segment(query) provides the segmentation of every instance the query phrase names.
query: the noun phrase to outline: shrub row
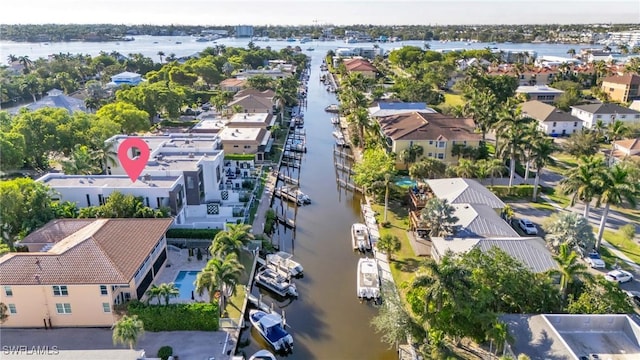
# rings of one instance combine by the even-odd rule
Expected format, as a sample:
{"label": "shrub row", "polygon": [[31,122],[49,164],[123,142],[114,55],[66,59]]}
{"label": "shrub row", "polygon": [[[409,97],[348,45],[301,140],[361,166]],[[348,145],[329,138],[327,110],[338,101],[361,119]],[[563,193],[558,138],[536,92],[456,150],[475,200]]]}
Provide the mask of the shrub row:
{"label": "shrub row", "polygon": [[175,238],[182,239],[180,238],[195,239],[213,239],[217,233],[221,231],[221,229],[169,229],[166,234],[167,238]]}
{"label": "shrub row", "polygon": [[148,305],[138,301],[131,301],[128,306],[128,311],[129,315],[137,315],[143,323],[146,331],[156,332],[161,331],[218,331],[218,320],[219,313],[217,304],[205,303],[173,304],[165,306],[159,305]]}
{"label": "shrub row", "polygon": [[255,156],[255,154],[225,154],[224,159],[227,160],[236,160],[241,161],[246,160],[244,161],[254,160]]}
{"label": "shrub row", "polygon": [[533,193],[533,185],[515,185],[510,188],[507,186],[498,185],[496,186],[487,186],[491,191],[499,197],[514,197],[523,198],[532,197]]}

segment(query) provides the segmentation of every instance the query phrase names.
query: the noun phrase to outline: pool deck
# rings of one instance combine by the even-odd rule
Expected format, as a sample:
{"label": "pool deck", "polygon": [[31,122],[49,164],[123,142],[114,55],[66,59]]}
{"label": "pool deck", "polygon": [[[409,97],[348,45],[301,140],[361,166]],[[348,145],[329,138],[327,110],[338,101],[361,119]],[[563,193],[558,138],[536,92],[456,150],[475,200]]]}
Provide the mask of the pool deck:
{"label": "pool deck", "polygon": [[[158,285],[164,283],[170,283],[175,281],[177,274],[181,271],[201,271],[205,266],[208,260],[206,252],[203,252],[204,258],[198,262],[196,256],[192,256],[190,261],[187,249],[180,249],[180,251],[176,251],[171,247],[169,247],[167,253],[168,257],[165,266],[162,267],[152,284]],[[187,303],[195,301],[204,302],[208,302],[209,298],[206,290],[201,297],[196,292],[194,295],[194,300],[175,298],[170,299],[170,303]],[[146,296],[142,299],[146,301]]]}

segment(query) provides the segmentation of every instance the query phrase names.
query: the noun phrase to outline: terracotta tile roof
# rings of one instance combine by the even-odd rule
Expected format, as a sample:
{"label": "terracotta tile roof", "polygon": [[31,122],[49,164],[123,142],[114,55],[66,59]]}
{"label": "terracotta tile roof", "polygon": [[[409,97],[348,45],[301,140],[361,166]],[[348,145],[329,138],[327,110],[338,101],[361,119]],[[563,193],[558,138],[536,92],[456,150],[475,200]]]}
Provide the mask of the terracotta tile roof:
{"label": "terracotta tile roof", "polygon": [[480,140],[482,135],[474,133],[475,125],[472,119],[464,118],[457,118],[445,116],[439,113],[428,113],[414,112],[413,113],[394,115],[379,118],[378,121],[384,134],[394,140]]}
{"label": "terracotta tile roof", "polygon": [[245,85],[247,81],[244,79],[230,78],[224,80],[220,82],[219,86],[222,87],[241,87]]}
{"label": "terracotta tile roof", "polygon": [[635,138],[637,139],[629,139],[619,140],[615,142],[615,145],[629,150],[632,151],[636,150],[640,150],[640,138]]}
{"label": "terracotta tile roof", "polygon": [[243,97],[248,95],[252,95],[262,97],[270,100],[274,98],[275,93],[273,90],[269,89],[262,91],[260,91],[254,88],[248,88],[246,89],[240,90],[234,97],[234,98],[238,98]]}
{"label": "terracotta tile roof", "polygon": [[603,83],[607,82],[610,83],[626,85],[630,86],[631,85],[640,85],[640,76],[634,73],[626,73],[623,75],[615,75],[607,77],[603,79]]}
{"label": "terracotta tile roof", "polygon": [[356,71],[372,71],[377,72],[377,68],[370,63],[369,61],[362,59],[348,59],[344,61],[344,63],[346,68],[349,72]]}
{"label": "terracotta tile roof", "polygon": [[165,234],[174,219],[94,219],[89,224],[70,234],[55,228],[73,228],[73,224],[67,227],[60,222],[75,222],[79,224],[78,220],[59,220],[57,224],[48,224],[39,232],[30,235],[30,243],[50,243],[56,233],[61,236],[48,252],[10,253],[0,258],[0,284],[15,285],[60,284],[127,284],[158,241]]}
{"label": "terracotta tile roof", "polygon": [[530,117],[540,122],[581,122],[583,121],[555,107],[536,100],[534,100],[519,104],[523,114]]}

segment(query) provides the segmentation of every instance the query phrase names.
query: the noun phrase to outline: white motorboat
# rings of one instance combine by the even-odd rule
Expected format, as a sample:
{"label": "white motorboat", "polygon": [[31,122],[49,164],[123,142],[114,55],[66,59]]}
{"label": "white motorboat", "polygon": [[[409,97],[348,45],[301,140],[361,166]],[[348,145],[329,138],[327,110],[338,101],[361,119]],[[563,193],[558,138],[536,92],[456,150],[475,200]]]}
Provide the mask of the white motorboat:
{"label": "white motorboat", "polygon": [[357,295],[359,299],[376,300],[380,297],[380,278],[377,263],[375,259],[363,258],[358,260],[357,283]]}
{"label": "white motorboat", "polygon": [[341,147],[345,147],[347,145],[344,139],[342,138],[336,138],[336,140],[335,140],[337,145]]}
{"label": "white motorboat", "polygon": [[264,350],[260,350],[252,355],[249,359],[250,360],[276,360],[276,359],[275,355],[268,351],[263,349]]}
{"label": "white motorboat", "polygon": [[280,296],[284,297],[288,296],[297,297],[298,293],[295,284],[291,283],[286,277],[275,271],[267,267],[262,269],[256,274],[255,279],[256,283],[273,292]]}
{"label": "white motorboat", "polygon": [[331,119],[331,123],[335,125],[339,124],[340,123],[340,119],[337,117],[332,117]]}
{"label": "white motorboat", "polygon": [[340,109],[338,104],[332,104],[325,107],[325,111],[327,112],[334,113],[338,113]]}
{"label": "white motorboat", "polygon": [[351,232],[353,249],[358,251],[365,252],[371,250],[371,244],[370,240],[369,231],[367,225],[360,223],[354,223],[351,228]]}
{"label": "white motorboat", "polygon": [[284,329],[284,320],[278,313],[267,313],[263,311],[254,309],[249,311],[249,318],[251,323],[276,352],[283,351],[288,352],[292,350],[293,346],[293,337]]}
{"label": "white motorboat", "polygon": [[310,197],[298,189],[294,187],[286,186],[281,186],[275,190],[274,194],[277,196],[290,201],[296,202],[299,206],[303,205],[307,205],[311,203]]}
{"label": "white motorboat", "polygon": [[303,267],[297,262],[292,259],[293,255],[282,251],[274,254],[270,254],[266,255],[266,263],[270,266],[274,267],[278,270],[287,272],[289,275],[294,277],[302,275],[303,271]]}
{"label": "white motorboat", "polygon": [[336,130],[332,132],[332,134],[336,139],[340,139],[344,140],[344,136],[342,132],[340,130]]}

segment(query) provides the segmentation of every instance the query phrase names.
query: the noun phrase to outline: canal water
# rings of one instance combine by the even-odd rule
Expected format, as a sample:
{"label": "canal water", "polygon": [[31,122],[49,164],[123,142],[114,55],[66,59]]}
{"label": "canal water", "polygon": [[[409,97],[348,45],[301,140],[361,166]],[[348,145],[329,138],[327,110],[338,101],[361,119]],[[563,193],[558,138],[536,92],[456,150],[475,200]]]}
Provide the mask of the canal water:
{"label": "canal water", "polygon": [[[303,109],[308,152],[304,155],[299,176],[302,191],[312,198],[312,204],[297,208],[295,239],[292,230],[281,229],[273,237],[283,245],[283,250],[294,253],[294,258],[304,266],[304,278],[294,280],[300,295],[298,299],[281,301],[270,296],[267,291],[260,290],[265,303],[274,305],[274,309],[281,313],[284,309],[288,329],[294,338],[294,349],[287,359],[397,359],[396,352],[381,341],[370,322],[378,310],[373,304],[360,303],[356,295],[356,267],[360,255],[353,252],[351,245],[350,228],[354,222],[360,222],[360,195],[337,188],[333,156],[334,139],[332,135],[333,127],[330,121],[332,115],[323,111],[326,106],[337,101],[335,95],[327,92],[319,79],[322,56],[314,53],[308,85],[307,109]],[[249,327],[242,332],[240,343],[249,342],[247,346],[239,348],[248,355],[268,346],[256,330]],[[292,218],[296,209],[275,199],[273,208],[280,212],[284,211]],[[295,179],[298,175],[294,170],[291,174]]]}

